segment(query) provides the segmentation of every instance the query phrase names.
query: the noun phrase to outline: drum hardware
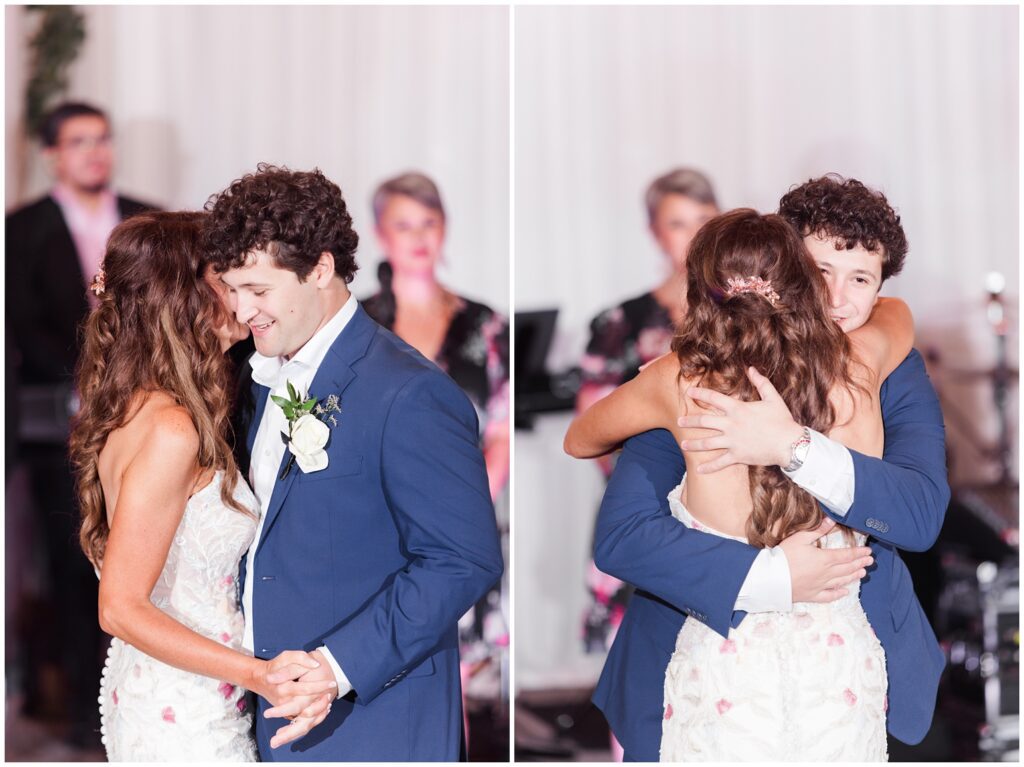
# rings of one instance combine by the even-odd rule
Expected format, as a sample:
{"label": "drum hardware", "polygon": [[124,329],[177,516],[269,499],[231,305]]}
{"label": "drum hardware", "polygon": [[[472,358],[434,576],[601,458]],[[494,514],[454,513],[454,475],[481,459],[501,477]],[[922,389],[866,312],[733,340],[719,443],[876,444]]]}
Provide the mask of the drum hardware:
{"label": "drum hardware", "polygon": [[[978,371],[943,368],[943,374],[955,380],[986,380],[991,382],[994,407],[998,417],[999,431],[995,444],[979,436],[975,424],[977,420],[964,414],[956,402],[946,398],[942,399],[942,409],[945,417],[957,424],[958,430],[962,431],[968,441],[986,461],[995,463],[998,467],[997,485],[1010,486],[1016,483],[1012,473],[1012,454],[1011,425],[1008,410],[1009,387],[1018,382],[1019,370],[1008,365],[1008,336],[1010,325],[1004,296],[1005,278],[999,272],[992,272],[986,278],[986,289],[988,296],[986,307],[986,315],[994,336],[996,351],[996,361],[992,368]],[[926,357],[930,363],[941,365],[941,355],[937,348],[926,349]]]}
{"label": "drum hardware", "polygon": [[984,681],[985,721],[979,732],[979,748],[987,761],[1019,761],[1019,664],[1020,642],[1019,615],[1019,565],[1011,560],[1001,567],[992,562],[982,562],[977,569],[979,588],[982,596],[983,616],[983,652],[980,658],[980,672]]}

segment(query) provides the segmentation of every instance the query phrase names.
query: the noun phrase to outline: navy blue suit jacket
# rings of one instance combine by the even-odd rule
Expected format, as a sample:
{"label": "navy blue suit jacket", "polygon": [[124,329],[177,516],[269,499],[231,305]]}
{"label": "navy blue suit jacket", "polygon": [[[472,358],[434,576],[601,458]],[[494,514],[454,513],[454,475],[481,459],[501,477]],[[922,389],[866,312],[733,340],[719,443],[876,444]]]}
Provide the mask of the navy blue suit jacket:
{"label": "navy blue suit jacket", "polygon": [[[326,447],[330,464],[322,471],[305,474],[296,465],[274,489],[254,561],[253,607],[255,654],[268,659],[287,649],[311,650],[326,644],[354,687],[354,699],[337,700],[326,720],[300,740],[272,751],[268,739],[287,721],[262,718],[268,702],[260,698],[256,735],[262,760],[343,761],[456,761],[463,740],[457,621],[501,575],[503,565],[483,457],[478,446],[478,422],[471,403],[451,379],[411,347],[371,320],[360,307],[331,347],[309,390],[323,402],[331,393],[339,396],[341,410]],[[256,385],[256,413],[248,432],[250,451],[268,398],[269,389]]]}
{"label": "navy blue suit jacket", "polygon": [[[627,440],[604,497],[597,522],[594,557],[598,568],[637,587],[619,629],[593,697],[631,759],[657,762],[661,735],[664,674],[682,624],[688,616],[702,621],[724,637],[746,614],[732,609],[758,548],[686,528],[671,516],[666,498],[685,470],[685,463],[671,434],[658,429]],[[884,459],[872,458],[852,451],[855,475],[855,500],[845,517],[830,516],[868,534],[875,561],[861,585],[861,603],[886,653],[888,678],[888,732],[910,745],[921,741],[930,727],[944,656],[918,602],[909,573],[895,549],[928,550],[939,534],[949,498],[944,449],[944,427],[938,401],[918,352],[913,351],[882,385],[881,401],[885,430]]]}

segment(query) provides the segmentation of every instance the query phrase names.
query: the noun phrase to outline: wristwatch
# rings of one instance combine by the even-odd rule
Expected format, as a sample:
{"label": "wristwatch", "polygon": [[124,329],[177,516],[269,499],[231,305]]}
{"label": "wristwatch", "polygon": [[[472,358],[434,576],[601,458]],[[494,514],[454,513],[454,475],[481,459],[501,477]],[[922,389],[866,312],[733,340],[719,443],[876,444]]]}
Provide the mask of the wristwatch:
{"label": "wristwatch", "polygon": [[795,471],[801,467],[806,459],[811,442],[810,429],[805,426],[800,437],[791,445],[791,459],[788,465],[782,468],[786,472],[791,472]]}

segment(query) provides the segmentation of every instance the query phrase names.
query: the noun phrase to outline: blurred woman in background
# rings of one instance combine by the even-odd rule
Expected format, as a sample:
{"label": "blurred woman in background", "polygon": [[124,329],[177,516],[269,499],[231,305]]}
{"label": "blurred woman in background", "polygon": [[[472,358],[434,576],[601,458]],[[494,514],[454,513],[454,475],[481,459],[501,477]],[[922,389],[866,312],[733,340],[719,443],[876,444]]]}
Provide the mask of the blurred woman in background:
{"label": "blurred woman in background", "polygon": [[487,306],[451,292],[437,280],[436,269],[441,260],[447,218],[436,184],[421,173],[405,173],[381,184],[372,198],[377,237],[385,259],[378,268],[380,291],[362,302],[369,315],[436,363],[452,377],[471,399],[480,417],[482,441],[492,497],[496,498],[507,482],[509,469],[509,320]]}
{"label": "blurred woman in background", "polygon": [[[379,292],[361,302],[368,314],[434,362],[452,378],[468,396],[479,415],[481,444],[506,555],[508,538],[507,505],[499,502],[509,478],[510,435],[509,384],[509,326],[507,318],[485,305],[452,292],[438,281],[436,271],[442,257],[446,226],[446,213],[436,184],[423,173],[408,172],[383,182],[376,190],[372,202],[378,242],[384,257],[378,268]],[[505,670],[509,637],[501,587],[497,584],[460,622],[460,633],[464,695],[469,689],[471,697],[503,698],[507,677]]]}

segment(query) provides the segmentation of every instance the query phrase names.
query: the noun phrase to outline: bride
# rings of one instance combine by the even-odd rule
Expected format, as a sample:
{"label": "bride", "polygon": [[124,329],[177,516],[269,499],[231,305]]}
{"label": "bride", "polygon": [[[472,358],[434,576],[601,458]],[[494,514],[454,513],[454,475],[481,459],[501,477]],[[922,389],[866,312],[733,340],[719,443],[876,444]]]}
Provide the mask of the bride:
{"label": "bride", "polygon": [[[578,458],[604,454],[629,436],[655,428],[669,428],[680,442],[709,435],[706,430],[678,427],[679,416],[707,411],[686,393],[697,385],[748,399],[754,396],[755,369],[765,372],[798,421],[868,455],[880,456],[884,445],[878,388],[910,350],[913,326],[904,303],[881,299],[869,322],[846,336],[831,319],[826,285],[797,233],[782,218],[741,208],[706,223],[692,243],[688,261],[687,315],[673,342],[671,351],[574,421],[566,437],[566,450]],[[883,761],[887,758],[885,718],[887,684],[884,653],[860,605],[857,582],[843,599],[827,604],[794,603],[793,612],[750,615],[724,639],[697,619],[683,622],[665,677],[661,754],[662,761],[760,761],[821,760]],[[824,516],[811,496],[788,481],[777,467],[732,466],[712,474],[695,471],[719,453],[682,452],[690,470],[668,498],[674,516],[689,527],[763,547],[774,546],[793,532],[817,528]],[[837,525],[819,544],[831,548],[864,545],[864,535]]]}
{"label": "bride", "polygon": [[92,286],[100,301],[87,321],[77,383],[82,403],[70,443],[82,515],[81,544],[100,575],[99,617],[102,628],[113,636],[100,691],[103,742],[110,760],[213,760],[256,761],[244,689],[268,698],[295,722],[279,731],[277,745],[302,736],[326,716],[334,683],[291,681],[318,665],[305,651],[287,651],[267,662],[241,651],[244,623],[236,595],[239,566],[256,530],[255,499],[237,469],[228,441],[230,374],[223,351],[245,334],[226,311],[200,257],[200,212],[143,213],[122,223],[111,234],[101,272]]}

